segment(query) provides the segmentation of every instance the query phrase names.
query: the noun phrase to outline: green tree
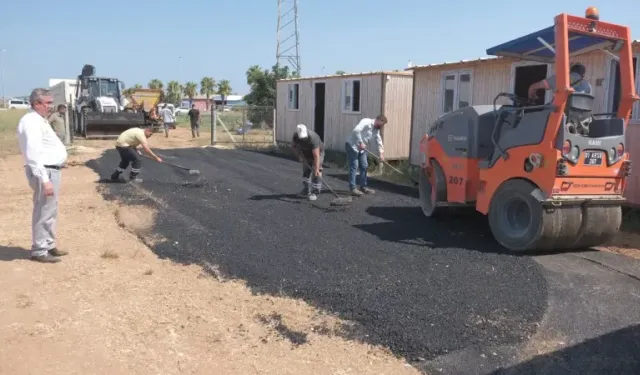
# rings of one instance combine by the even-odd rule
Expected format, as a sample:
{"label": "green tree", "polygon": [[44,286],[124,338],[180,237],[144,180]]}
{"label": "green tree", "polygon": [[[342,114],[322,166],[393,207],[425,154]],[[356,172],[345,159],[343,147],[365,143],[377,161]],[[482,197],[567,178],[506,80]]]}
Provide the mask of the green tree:
{"label": "green tree", "polygon": [[185,84],[183,88],[183,94],[189,98],[190,102],[191,105],[193,101],[193,99],[197,94],[197,83],[190,81]]}
{"label": "green tree", "polygon": [[136,89],[140,89],[144,87],[140,84],[134,84],[133,88]]}
{"label": "green tree", "polygon": [[224,106],[225,102],[226,98],[230,95],[231,95],[232,89],[230,85],[230,81],[225,79],[219,82],[217,92],[218,95],[221,95],[221,98]]}
{"label": "green tree", "polygon": [[162,81],[158,79],[152,79],[148,84],[148,88],[153,89],[163,89],[163,85],[164,86]]}
{"label": "green tree", "polygon": [[165,99],[167,103],[171,103],[175,105],[179,104],[182,98],[182,87],[179,82],[175,81],[169,81],[167,87],[166,93],[165,95]]}
{"label": "green tree", "polygon": [[259,106],[266,106],[275,107],[276,99],[276,81],[281,79],[294,78],[298,76],[296,72],[290,72],[288,66],[280,66],[276,64],[269,70],[262,70],[259,66],[254,65],[249,68],[246,73],[247,79],[247,83],[250,87],[250,92],[244,98],[248,105]]}
{"label": "green tree", "polygon": [[296,72],[290,72],[288,66],[281,66],[276,64],[269,70],[262,70],[258,65],[250,66],[246,73],[247,79],[247,83],[250,87],[250,92],[243,97],[249,107],[247,113],[247,118],[253,123],[257,125],[264,121],[269,127],[273,127],[273,119],[272,112],[276,104],[276,81],[282,79],[300,77]]}
{"label": "green tree", "polygon": [[211,102],[210,100],[211,96],[215,93],[216,89],[216,82],[213,77],[204,77],[201,79],[200,86],[200,94],[206,96],[206,102],[207,110],[210,110],[210,106]]}
{"label": "green tree", "polygon": [[335,73],[335,75],[345,75],[346,73],[345,71],[341,70],[337,70]]}

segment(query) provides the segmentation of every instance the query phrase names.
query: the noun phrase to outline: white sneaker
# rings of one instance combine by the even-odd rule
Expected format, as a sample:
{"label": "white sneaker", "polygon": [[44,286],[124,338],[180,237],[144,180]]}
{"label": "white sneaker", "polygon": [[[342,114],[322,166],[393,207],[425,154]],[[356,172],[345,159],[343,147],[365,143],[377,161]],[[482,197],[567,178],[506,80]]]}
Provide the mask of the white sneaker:
{"label": "white sneaker", "polygon": [[310,194],[308,197],[308,198],[310,201],[314,201],[317,200],[317,195],[315,194]]}

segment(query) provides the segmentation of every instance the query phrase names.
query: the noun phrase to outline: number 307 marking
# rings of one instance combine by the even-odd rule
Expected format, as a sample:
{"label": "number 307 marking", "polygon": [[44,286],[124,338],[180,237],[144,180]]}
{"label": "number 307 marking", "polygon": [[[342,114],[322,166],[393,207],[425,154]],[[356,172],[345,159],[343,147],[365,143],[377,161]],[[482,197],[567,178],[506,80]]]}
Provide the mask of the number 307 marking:
{"label": "number 307 marking", "polygon": [[460,177],[453,176],[449,176],[448,184],[462,185],[464,181],[464,178]]}

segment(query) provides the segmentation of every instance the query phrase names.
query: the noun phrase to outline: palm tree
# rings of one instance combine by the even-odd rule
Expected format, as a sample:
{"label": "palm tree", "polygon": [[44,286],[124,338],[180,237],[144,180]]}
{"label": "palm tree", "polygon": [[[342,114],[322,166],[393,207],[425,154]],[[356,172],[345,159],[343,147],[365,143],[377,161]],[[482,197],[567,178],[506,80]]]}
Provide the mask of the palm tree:
{"label": "palm tree", "polygon": [[253,65],[248,68],[248,69],[246,73],[247,79],[247,84],[252,85],[257,80],[265,74],[262,68],[258,65]]}
{"label": "palm tree", "polygon": [[217,94],[222,96],[221,97],[222,103],[224,106],[226,103],[225,97],[226,99],[230,94],[231,96],[232,89],[230,85],[230,81],[225,79],[224,79],[219,82],[218,87]]}
{"label": "palm tree", "polygon": [[133,88],[135,89],[139,89],[144,87],[140,84],[134,84]]}
{"label": "palm tree", "polygon": [[176,81],[169,81],[167,86],[166,95],[166,101],[174,104],[178,104],[180,102],[182,95],[182,86]]}
{"label": "palm tree", "polygon": [[216,87],[216,83],[213,77],[204,77],[201,79],[200,86],[200,94],[206,96],[206,101],[207,111],[210,110],[210,100],[211,96],[215,93]]}
{"label": "palm tree", "polygon": [[157,79],[153,79],[148,83],[148,87],[151,89],[163,89],[163,83],[161,80]]}
{"label": "palm tree", "polygon": [[196,96],[197,92],[197,85],[195,82],[189,81],[191,82],[187,82],[183,88],[183,94],[188,97],[190,101],[190,105],[194,104],[193,103],[193,98]]}

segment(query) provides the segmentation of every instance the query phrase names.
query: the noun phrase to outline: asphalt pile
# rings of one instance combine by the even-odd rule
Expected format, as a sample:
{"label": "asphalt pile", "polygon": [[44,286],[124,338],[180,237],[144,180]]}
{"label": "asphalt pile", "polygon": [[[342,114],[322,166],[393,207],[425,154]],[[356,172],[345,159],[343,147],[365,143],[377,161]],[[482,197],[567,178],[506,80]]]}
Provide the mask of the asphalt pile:
{"label": "asphalt pile", "polygon": [[[520,342],[533,332],[545,309],[547,295],[546,284],[538,265],[532,259],[505,254],[490,236],[484,218],[473,215],[445,221],[431,221],[422,215],[415,197],[391,191],[355,198],[347,209],[336,212],[319,210],[306,200],[294,197],[302,188],[302,165],[294,161],[250,151],[206,149],[162,151],[174,157],[171,161],[200,171],[198,187],[184,183],[197,179],[185,172],[145,160],[142,168],[143,188],[162,198],[170,206],[160,214],[154,230],[169,240],[152,249],[159,255],[184,264],[209,262],[217,265],[225,277],[243,279],[257,293],[284,294],[298,298],[357,324],[344,330],[344,336],[386,346],[410,360],[423,360],[475,345],[500,345]],[[104,194],[109,198],[136,203],[145,199],[129,184],[104,184]],[[104,177],[109,175],[118,160],[116,153],[111,151],[89,165]],[[346,182],[328,176],[338,171],[325,170],[326,181],[336,190],[346,191]],[[333,195],[324,190],[317,202],[328,207]]]}

